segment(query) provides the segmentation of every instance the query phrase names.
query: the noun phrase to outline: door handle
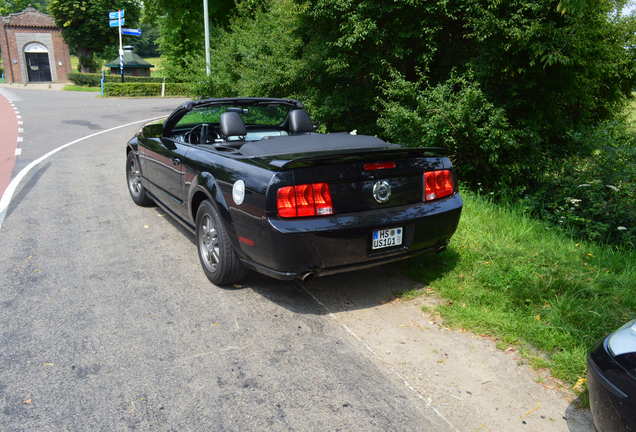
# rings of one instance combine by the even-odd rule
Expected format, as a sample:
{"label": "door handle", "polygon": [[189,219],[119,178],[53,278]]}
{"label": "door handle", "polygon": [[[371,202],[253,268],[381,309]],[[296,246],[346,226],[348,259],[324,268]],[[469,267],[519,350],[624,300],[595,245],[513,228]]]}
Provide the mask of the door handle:
{"label": "door handle", "polygon": [[181,160],[180,159],[175,157],[175,158],[172,159],[172,161],[173,165],[177,165],[181,164]]}

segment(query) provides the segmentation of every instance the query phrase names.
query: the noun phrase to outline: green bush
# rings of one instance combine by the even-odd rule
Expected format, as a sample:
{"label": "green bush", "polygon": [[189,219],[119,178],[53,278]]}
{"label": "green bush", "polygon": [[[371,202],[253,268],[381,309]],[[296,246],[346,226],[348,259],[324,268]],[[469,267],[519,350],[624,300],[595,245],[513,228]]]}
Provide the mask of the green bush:
{"label": "green bush", "polygon": [[106,82],[104,85],[104,96],[159,96],[161,93],[161,84],[157,83],[124,83]]}
{"label": "green bush", "polygon": [[165,83],[165,96],[192,96],[193,92],[193,85],[189,83]]}
{"label": "green bush", "polygon": [[[106,82],[104,86],[104,96],[160,96],[162,84],[160,83],[145,83],[141,82],[133,83],[128,83]],[[165,92],[165,96],[189,96],[191,91],[191,85],[186,83],[166,83]]]}
{"label": "green bush", "polygon": [[591,240],[622,245],[629,247],[636,247],[636,135],[628,129],[624,123],[619,121],[611,121],[577,134],[572,137],[582,148],[592,149],[589,154],[573,157],[553,169],[547,171],[540,179],[541,186],[526,199],[526,205],[534,213],[541,217],[575,232],[579,236]]}
{"label": "green bush", "polygon": [[382,97],[379,102],[382,108],[378,122],[386,137],[392,141],[412,146],[433,146],[449,148],[459,176],[464,183],[473,186],[483,182],[491,186],[499,183],[512,184],[521,176],[530,176],[536,164],[537,151],[521,151],[522,145],[509,123],[504,109],[493,104],[471,74],[453,76],[447,81],[436,86],[423,88],[422,84],[403,79],[398,73],[394,79],[386,83]]}
{"label": "green bush", "polygon": [[[630,162],[630,147],[601,144],[597,137],[619,114],[636,82],[636,19],[612,14],[613,3],[566,0],[513,0],[506,2],[419,0],[389,2],[334,0],[256,0],[242,3],[228,26],[215,32],[212,74],[205,76],[202,58],[181,57],[181,62],[166,66],[167,76],[192,82],[196,96],[260,96],[293,97],[302,100],[324,131],[356,130],[410,146],[440,146],[449,148],[461,181],[471,187],[518,199],[529,195],[534,213],[577,231],[578,235],[591,239],[630,244],[622,228],[636,211],[633,200],[623,194],[631,193],[629,168],[612,168],[611,152]],[[590,196],[585,198],[592,205],[570,211],[562,208],[568,198],[579,200],[584,192],[592,194],[596,187],[592,175],[595,169],[606,173],[598,179],[598,193],[619,190],[608,203]],[[592,184],[583,192],[578,184]]]}
{"label": "green bush", "polygon": [[[70,81],[77,85],[95,87],[100,86],[101,74],[79,73],[70,73],[68,77]],[[164,79],[160,77],[130,76],[124,76],[124,82],[147,83],[161,83]],[[120,75],[106,74],[105,77],[105,82],[120,82],[121,80]]]}

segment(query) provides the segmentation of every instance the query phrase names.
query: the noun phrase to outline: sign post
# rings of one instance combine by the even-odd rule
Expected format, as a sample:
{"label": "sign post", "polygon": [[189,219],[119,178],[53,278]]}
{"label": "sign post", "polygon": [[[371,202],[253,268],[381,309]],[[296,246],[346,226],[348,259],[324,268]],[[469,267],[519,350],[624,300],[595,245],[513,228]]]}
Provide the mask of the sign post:
{"label": "sign post", "polygon": [[119,52],[120,68],[121,82],[124,83],[124,54],[122,40],[122,25],[125,25],[124,11],[125,10],[121,9],[115,12],[109,12],[109,27],[118,27],[119,45]]}
{"label": "sign post", "polygon": [[119,56],[120,70],[121,82],[124,83],[124,52],[123,48],[122,35],[137,36],[141,36],[141,29],[133,29],[121,28],[125,23],[124,15],[125,11],[122,9],[113,12],[109,12],[109,27],[118,27],[119,45]]}
{"label": "sign post", "polygon": [[122,18],[123,12],[122,10],[118,10],[118,19],[119,41],[119,47],[120,69],[121,81],[123,84],[124,80],[124,54],[122,40]]}

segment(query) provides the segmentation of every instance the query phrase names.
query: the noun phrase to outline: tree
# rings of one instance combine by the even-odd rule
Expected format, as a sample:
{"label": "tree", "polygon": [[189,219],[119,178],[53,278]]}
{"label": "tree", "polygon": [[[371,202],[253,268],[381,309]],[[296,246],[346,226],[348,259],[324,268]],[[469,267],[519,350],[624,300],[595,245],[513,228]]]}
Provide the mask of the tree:
{"label": "tree", "polygon": [[160,34],[158,27],[143,23],[141,24],[142,35],[132,40],[129,44],[134,47],[137,54],[143,57],[157,57],[161,54],[159,52],[158,41]]}
{"label": "tree", "polygon": [[[201,0],[145,0],[144,4],[145,12],[144,20],[159,25],[160,33],[159,43],[162,56],[166,62],[176,67],[185,67],[188,58],[195,54],[203,54],[204,46],[204,33],[203,8]],[[226,25],[229,17],[235,6],[234,0],[210,0],[209,5],[209,18],[213,31],[217,31],[219,27]]]}
{"label": "tree", "polygon": [[307,8],[298,30],[306,43],[303,53],[307,98],[321,106],[320,114],[329,128],[350,129],[380,134],[389,139],[411,145],[426,145],[432,142],[451,147],[459,160],[464,182],[489,186],[531,186],[540,173],[555,162],[584,151],[571,137],[573,132],[611,118],[618,112],[636,84],[634,50],[628,48],[634,27],[628,19],[615,18],[614,10],[622,7],[621,2],[606,0],[512,0],[505,2],[482,0],[397,0],[390,2],[367,0],[296,0]]}
{"label": "tree", "polygon": [[13,13],[19,12],[30,6],[42,12],[47,13],[49,0],[0,0],[0,16],[4,16]]}
{"label": "tree", "polygon": [[464,182],[485,187],[532,189],[542,173],[570,157],[590,151],[571,137],[583,128],[592,127],[612,118],[620,109],[636,84],[634,19],[615,14],[625,4],[624,0],[511,0],[503,3],[489,0],[396,0],[384,3],[374,0],[245,0],[238,3],[237,13],[226,30],[216,34],[212,77],[199,79],[201,95],[260,95],[297,96],[305,102],[322,125],[329,130],[358,130],[412,146],[435,144],[451,148]]}
{"label": "tree", "polygon": [[61,27],[63,36],[72,51],[78,55],[80,72],[94,72],[96,67],[94,56],[103,53],[107,47],[117,44],[118,37],[117,30],[108,26],[108,12],[124,8],[126,26],[132,26],[138,22],[140,13],[140,4],[138,0],[50,0],[50,11],[54,17],[57,25]]}

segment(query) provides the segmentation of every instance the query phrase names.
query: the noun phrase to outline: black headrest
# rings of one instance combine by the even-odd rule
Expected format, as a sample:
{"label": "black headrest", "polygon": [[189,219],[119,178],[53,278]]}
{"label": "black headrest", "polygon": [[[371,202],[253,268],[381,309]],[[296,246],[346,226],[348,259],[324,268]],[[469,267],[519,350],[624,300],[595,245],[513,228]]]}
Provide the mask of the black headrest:
{"label": "black headrest", "polygon": [[221,114],[220,120],[220,124],[221,132],[224,137],[241,136],[246,136],[246,127],[243,121],[238,113],[234,112],[225,112]]}
{"label": "black headrest", "polygon": [[307,112],[301,109],[295,109],[288,112],[289,121],[289,132],[293,134],[297,134],[311,132],[314,130],[314,125]]}

